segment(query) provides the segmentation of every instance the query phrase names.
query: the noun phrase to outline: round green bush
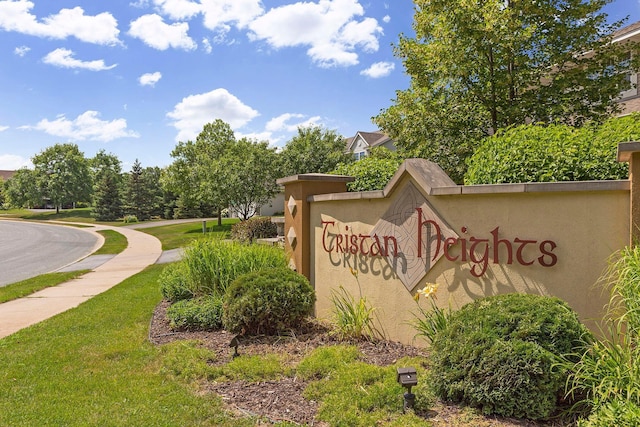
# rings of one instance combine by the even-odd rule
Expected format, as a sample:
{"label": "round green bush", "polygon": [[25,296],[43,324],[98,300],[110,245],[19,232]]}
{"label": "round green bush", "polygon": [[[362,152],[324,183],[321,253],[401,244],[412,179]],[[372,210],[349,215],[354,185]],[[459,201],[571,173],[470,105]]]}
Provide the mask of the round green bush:
{"label": "round green bush", "polygon": [[287,268],[275,268],[258,271],[240,276],[228,287],[224,300],[223,324],[226,330],[240,333],[243,329],[246,334],[273,334],[293,327],[311,313],[315,300],[315,292],[305,277]]}
{"label": "round green bush", "polygon": [[555,365],[563,357],[578,357],[586,342],[591,341],[591,335],[566,303],[557,298],[522,294],[506,294],[476,300],[451,315],[448,326],[434,337],[432,345],[432,367],[430,380],[436,395],[442,399],[479,408],[485,413],[520,418],[539,419],[549,417],[554,411],[564,388],[567,372]]}
{"label": "round green bush", "polygon": [[194,296],[188,283],[188,276],[185,263],[171,263],[166,266],[161,273],[158,280],[163,297],[169,301],[174,302],[191,298]]}
{"label": "round green bush", "polygon": [[201,298],[181,300],[171,305],[167,311],[167,316],[170,321],[170,327],[173,329],[199,330],[209,330],[220,329],[222,325],[222,315],[223,307],[222,298],[214,296],[201,297]]}

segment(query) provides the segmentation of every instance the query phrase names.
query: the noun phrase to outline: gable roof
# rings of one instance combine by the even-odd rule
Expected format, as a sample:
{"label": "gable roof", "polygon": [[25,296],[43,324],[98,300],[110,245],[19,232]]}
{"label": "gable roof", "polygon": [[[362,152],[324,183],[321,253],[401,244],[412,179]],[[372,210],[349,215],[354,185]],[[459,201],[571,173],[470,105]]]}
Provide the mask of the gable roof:
{"label": "gable roof", "polygon": [[383,145],[385,143],[392,139],[382,131],[378,130],[373,132],[368,132],[358,131],[355,136],[346,139],[347,151],[351,151],[356,140],[361,139],[371,148]]}
{"label": "gable roof", "polygon": [[613,38],[612,40],[614,43],[619,42],[633,38],[637,41],[640,35],[640,21],[638,21],[629,25],[618,30],[613,33]]}
{"label": "gable roof", "polygon": [[0,179],[5,181],[12,177],[14,174],[15,176],[16,171],[4,170],[0,170]]}

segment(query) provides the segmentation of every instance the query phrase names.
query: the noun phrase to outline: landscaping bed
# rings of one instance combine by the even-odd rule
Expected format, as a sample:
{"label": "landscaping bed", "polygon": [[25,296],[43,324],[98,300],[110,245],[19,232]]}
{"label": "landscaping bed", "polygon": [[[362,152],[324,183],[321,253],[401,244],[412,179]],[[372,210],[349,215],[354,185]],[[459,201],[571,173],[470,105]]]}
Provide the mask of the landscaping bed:
{"label": "landscaping bed", "polygon": [[[227,382],[211,382],[205,385],[205,390],[214,392],[221,396],[228,408],[240,414],[264,417],[268,421],[287,421],[299,424],[322,426],[329,425],[315,420],[318,403],[304,399],[302,393],[308,383],[297,377],[286,377],[280,380],[274,381],[248,382],[243,380]],[[305,322],[287,336],[266,336],[240,337],[238,351],[240,355],[260,355],[273,354],[286,355],[286,362],[294,367],[316,347],[346,344],[332,335],[327,327],[317,322]],[[234,350],[229,345],[235,335],[224,330],[212,331],[173,331],[166,316],[166,310],[170,303],[164,300],[154,311],[149,330],[149,339],[153,344],[160,345],[180,340],[196,340],[217,356],[209,363],[222,365],[232,360]],[[428,413],[418,414],[436,426],[469,426],[528,427],[565,425],[558,422],[538,422],[491,417],[486,417],[471,409],[436,402]],[[428,350],[393,342],[381,341],[372,342],[364,340],[350,343],[357,346],[363,362],[374,365],[387,366],[406,356],[428,358]]]}

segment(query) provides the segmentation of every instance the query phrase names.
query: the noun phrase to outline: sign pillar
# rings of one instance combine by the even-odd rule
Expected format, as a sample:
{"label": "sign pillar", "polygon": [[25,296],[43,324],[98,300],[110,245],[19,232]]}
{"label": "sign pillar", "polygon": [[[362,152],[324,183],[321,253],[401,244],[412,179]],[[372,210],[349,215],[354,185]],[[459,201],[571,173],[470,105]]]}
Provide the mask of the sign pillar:
{"label": "sign pillar", "polygon": [[310,266],[311,249],[310,244],[310,204],[307,197],[321,194],[342,193],[347,191],[346,184],[355,178],[341,175],[317,174],[300,174],[278,179],[277,183],[284,186],[285,196],[285,225],[284,229],[285,241],[285,249],[290,257],[290,266],[309,279],[311,275]]}
{"label": "sign pillar", "polygon": [[618,153],[617,157],[619,162],[629,162],[630,197],[630,245],[634,245],[640,243],[640,142],[627,142],[618,144]]}

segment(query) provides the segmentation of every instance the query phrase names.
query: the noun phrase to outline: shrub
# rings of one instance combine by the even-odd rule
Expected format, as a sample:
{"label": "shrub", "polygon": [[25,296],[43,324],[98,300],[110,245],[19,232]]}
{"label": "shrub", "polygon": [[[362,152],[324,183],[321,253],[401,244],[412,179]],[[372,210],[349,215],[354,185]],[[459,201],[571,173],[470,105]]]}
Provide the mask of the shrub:
{"label": "shrub", "polygon": [[285,267],[268,269],[254,272],[238,277],[229,287],[226,292],[223,319],[224,328],[235,333],[243,330],[248,334],[270,334],[279,332],[293,327],[311,313],[315,299],[314,291],[305,277]]}
{"label": "shrub", "polygon": [[478,184],[599,180],[626,179],[628,175],[628,164],[617,162],[616,155],[618,142],[640,140],[640,114],[636,113],[628,116],[611,118],[601,125],[592,123],[580,128],[559,124],[545,126],[533,124],[507,128],[499,131],[493,136],[485,139],[468,160],[468,169],[464,177],[465,184]]}
{"label": "shrub", "polygon": [[403,159],[400,155],[382,147],[378,147],[372,150],[370,155],[355,162],[343,163],[339,164],[332,173],[342,175],[353,176],[355,180],[347,184],[348,191],[353,192],[361,191],[382,190],[395,174],[402,163]]}
{"label": "shrub", "polygon": [[578,427],[609,427],[613,426],[620,427],[635,427],[640,425],[640,408],[636,403],[622,399],[620,400],[615,400],[601,407],[597,410],[586,420],[581,420],[577,423]]}
{"label": "shrub", "polygon": [[199,298],[179,301],[170,306],[167,311],[167,316],[170,321],[170,327],[173,329],[199,330],[205,330],[220,329],[222,325],[222,298],[214,296],[208,296]]}
{"label": "shrub", "polygon": [[133,215],[126,215],[125,217],[124,215],[123,222],[126,223],[135,223],[139,222],[137,216]]}
{"label": "shrub", "polygon": [[288,258],[282,249],[266,245],[245,245],[235,242],[228,242],[217,239],[202,239],[194,242],[187,248],[181,260],[174,267],[168,266],[170,271],[162,275],[160,281],[161,289],[168,288],[162,292],[168,300],[175,301],[184,298],[170,298],[174,291],[178,296],[195,297],[206,295],[223,296],[228,286],[236,277],[249,272],[267,268],[286,267],[288,263]]}
{"label": "shrub", "polygon": [[433,366],[431,372],[431,380],[435,393],[444,400],[467,404],[481,409],[484,413],[535,419],[546,418],[556,409],[556,403],[567,375],[565,369],[551,369],[560,358],[580,351],[590,334],[567,304],[556,298],[532,295],[508,294],[479,299],[452,313],[446,328],[436,334],[432,344]]}
{"label": "shrub", "polygon": [[276,224],[272,222],[270,217],[255,217],[245,221],[241,221],[233,225],[231,229],[231,238],[240,242],[249,243],[253,242],[255,239],[277,237],[277,228]]}
{"label": "shrub", "polygon": [[165,267],[159,276],[160,289],[164,298],[172,302],[188,299],[194,297],[187,282],[188,273],[185,264],[179,262],[177,263],[171,263]]}

